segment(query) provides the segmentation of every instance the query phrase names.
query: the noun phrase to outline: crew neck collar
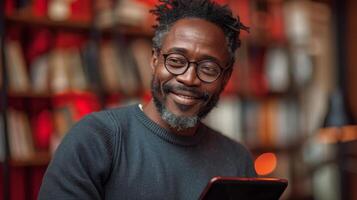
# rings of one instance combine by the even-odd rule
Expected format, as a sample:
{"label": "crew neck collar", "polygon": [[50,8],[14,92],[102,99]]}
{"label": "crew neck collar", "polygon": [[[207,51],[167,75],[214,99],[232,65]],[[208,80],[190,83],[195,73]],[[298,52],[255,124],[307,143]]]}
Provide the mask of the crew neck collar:
{"label": "crew neck collar", "polygon": [[140,108],[139,105],[135,105],[137,106],[134,106],[134,111],[136,116],[141,123],[150,130],[150,132],[154,134],[164,141],[177,145],[184,146],[194,146],[198,144],[199,144],[203,137],[204,133],[204,128],[203,124],[198,125],[201,126],[198,128],[196,133],[192,136],[186,136],[178,135],[163,128],[149,118],[147,116]]}

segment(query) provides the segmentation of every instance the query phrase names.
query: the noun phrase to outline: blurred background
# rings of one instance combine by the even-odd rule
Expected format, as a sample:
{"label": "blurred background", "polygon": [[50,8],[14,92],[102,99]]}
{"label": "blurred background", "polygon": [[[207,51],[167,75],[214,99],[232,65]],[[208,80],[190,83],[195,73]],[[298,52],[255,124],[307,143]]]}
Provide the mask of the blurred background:
{"label": "blurred background", "polygon": [[[245,145],[252,152],[255,162],[255,168],[259,176],[285,178],[289,180],[289,186],[281,199],[300,200],[357,200],[357,77],[357,11],[357,0],[216,0],[221,4],[228,4],[247,26],[251,28],[250,34],[242,32],[242,46],[237,52],[237,60],[231,80],[223,93],[218,107],[205,119],[206,123]],[[3,0],[1,4],[0,29],[1,38],[0,75],[0,163],[0,199],[36,199],[43,175],[54,151],[69,128],[86,114],[103,109],[111,108],[135,102],[147,102],[150,98],[150,86],[151,72],[148,64],[151,56],[151,40],[155,19],[148,12],[158,0]]]}

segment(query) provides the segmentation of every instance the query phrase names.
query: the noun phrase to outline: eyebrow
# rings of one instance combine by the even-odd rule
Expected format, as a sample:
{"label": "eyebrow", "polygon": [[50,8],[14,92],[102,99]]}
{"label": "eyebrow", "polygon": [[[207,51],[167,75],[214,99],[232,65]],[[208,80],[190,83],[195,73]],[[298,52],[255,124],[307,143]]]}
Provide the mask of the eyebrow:
{"label": "eyebrow", "polygon": [[[169,48],[168,53],[179,53],[187,55],[186,54],[188,53],[187,49],[176,47],[174,47],[170,49]],[[208,55],[205,54],[200,56],[200,61],[205,60],[211,60],[219,64],[222,62],[215,57]]]}

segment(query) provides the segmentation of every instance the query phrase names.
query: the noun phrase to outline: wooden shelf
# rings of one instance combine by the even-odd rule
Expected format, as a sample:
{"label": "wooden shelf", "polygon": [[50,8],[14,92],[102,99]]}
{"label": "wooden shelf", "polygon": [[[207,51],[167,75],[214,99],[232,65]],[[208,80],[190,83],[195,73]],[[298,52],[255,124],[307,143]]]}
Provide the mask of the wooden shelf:
{"label": "wooden shelf", "polygon": [[76,21],[72,20],[56,21],[50,19],[46,17],[40,17],[34,16],[25,12],[19,12],[18,14],[12,15],[6,15],[5,20],[7,24],[19,24],[25,26],[33,27],[36,26],[41,27],[45,27],[51,29],[61,29],[70,31],[87,32],[89,33],[91,30],[95,30],[103,34],[120,34],[134,36],[150,37],[153,36],[153,31],[152,29],[126,25],[120,24],[116,24],[112,26],[114,27],[106,28],[96,29],[91,21]]}
{"label": "wooden shelf", "polygon": [[300,147],[301,143],[302,142],[298,141],[297,142],[286,145],[280,145],[273,146],[275,145],[267,146],[263,145],[259,146],[260,145],[250,146],[248,144],[248,148],[252,153],[256,154],[259,154],[268,152],[281,153],[290,153],[296,151]]}
{"label": "wooden shelf", "polygon": [[48,152],[38,152],[31,157],[27,159],[22,160],[16,159],[10,159],[10,166],[19,167],[23,167],[40,166],[44,166],[48,165],[51,159],[51,154]]}
{"label": "wooden shelf", "polygon": [[14,23],[23,25],[36,26],[41,26],[51,28],[59,28],[75,30],[82,31],[87,31],[91,28],[91,24],[90,22],[80,21],[74,21],[70,20],[62,21],[54,21],[48,18],[42,17],[37,17],[29,14],[23,13],[18,13],[20,14],[13,15],[9,15],[5,16],[5,18],[6,22],[11,24]]}
{"label": "wooden shelf", "polygon": [[36,98],[40,99],[40,98],[44,99],[48,98],[52,98],[53,95],[49,93],[40,93],[24,92],[10,92],[6,95],[10,98]]}
{"label": "wooden shelf", "polygon": [[64,96],[73,95],[91,95],[96,93],[94,91],[86,90],[68,90],[60,93],[45,92],[43,93],[37,93],[29,91],[30,92],[13,92],[9,91],[6,95],[10,98],[52,98]]}

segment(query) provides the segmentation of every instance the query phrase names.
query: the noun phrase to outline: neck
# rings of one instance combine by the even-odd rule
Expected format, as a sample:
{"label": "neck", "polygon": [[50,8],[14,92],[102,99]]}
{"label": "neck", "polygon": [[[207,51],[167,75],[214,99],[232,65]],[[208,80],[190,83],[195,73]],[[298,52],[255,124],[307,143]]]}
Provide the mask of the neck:
{"label": "neck", "polygon": [[176,129],[171,127],[167,122],[163,120],[160,114],[157,110],[153,100],[152,98],[151,101],[147,104],[143,106],[143,111],[148,117],[149,118],[160,126],[177,135],[188,136],[193,136],[196,132],[199,125],[198,123],[195,127],[194,125],[194,127],[181,130]]}

